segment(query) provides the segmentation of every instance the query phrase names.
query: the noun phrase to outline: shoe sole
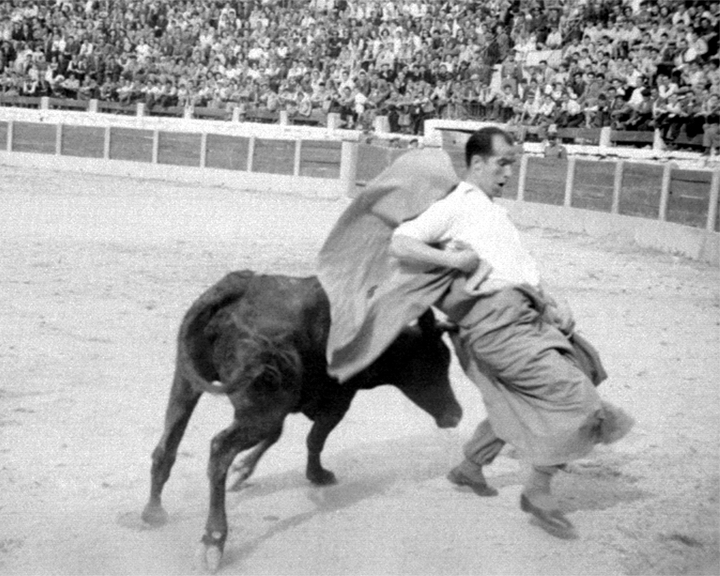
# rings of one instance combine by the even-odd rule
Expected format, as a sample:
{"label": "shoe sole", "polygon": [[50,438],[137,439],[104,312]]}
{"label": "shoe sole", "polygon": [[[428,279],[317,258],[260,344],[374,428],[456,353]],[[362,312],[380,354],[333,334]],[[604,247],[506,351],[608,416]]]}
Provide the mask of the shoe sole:
{"label": "shoe sole", "polygon": [[498,490],[486,484],[481,484],[473,481],[463,476],[458,475],[452,472],[447,475],[447,479],[452,483],[460,487],[468,487],[477,495],[483,497],[491,497],[496,496],[499,494]]}
{"label": "shoe sole", "polygon": [[521,497],[520,506],[522,511],[531,514],[530,523],[539,527],[551,535],[559,539],[570,540],[576,539],[579,537],[577,532],[572,524],[559,510],[546,511],[532,504],[524,494]]}

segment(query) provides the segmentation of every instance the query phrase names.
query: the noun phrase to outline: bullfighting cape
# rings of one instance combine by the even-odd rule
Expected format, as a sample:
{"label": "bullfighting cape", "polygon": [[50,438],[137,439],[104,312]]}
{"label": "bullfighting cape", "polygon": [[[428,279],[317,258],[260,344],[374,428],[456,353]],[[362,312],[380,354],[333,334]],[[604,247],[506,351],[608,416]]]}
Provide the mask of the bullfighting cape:
{"label": "bullfighting cape", "polygon": [[371,182],[354,200],[339,218],[322,247],[318,257],[318,277],[330,301],[331,325],[327,347],[328,371],[333,376],[344,382],[371,364],[392,343],[404,326],[415,320],[445,292],[457,273],[450,270],[402,265],[388,253],[391,236],[395,228],[404,221],[414,218],[452,190],[459,180],[447,153],[438,149],[423,149],[406,152]]}

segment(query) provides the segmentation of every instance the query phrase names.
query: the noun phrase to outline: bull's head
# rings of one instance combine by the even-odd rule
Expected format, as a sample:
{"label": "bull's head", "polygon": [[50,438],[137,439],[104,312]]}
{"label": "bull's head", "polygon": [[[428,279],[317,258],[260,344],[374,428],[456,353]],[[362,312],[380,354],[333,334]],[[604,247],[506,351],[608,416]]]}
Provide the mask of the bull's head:
{"label": "bull's head", "polygon": [[388,360],[392,365],[390,382],[394,384],[414,403],[433,417],[440,428],[448,428],[457,426],[462,418],[462,409],[455,396],[449,381],[449,371],[451,359],[450,350],[442,338],[444,332],[457,330],[456,326],[448,323],[436,321],[432,310],[428,309],[418,320],[417,326],[406,328],[389,351]]}

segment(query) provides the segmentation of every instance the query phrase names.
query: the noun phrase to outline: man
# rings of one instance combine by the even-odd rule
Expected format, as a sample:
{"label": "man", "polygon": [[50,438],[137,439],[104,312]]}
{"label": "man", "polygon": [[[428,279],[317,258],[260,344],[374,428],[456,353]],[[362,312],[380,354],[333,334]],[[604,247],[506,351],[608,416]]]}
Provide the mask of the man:
{"label": "man", "polygon": [[558,138],[557,127],[554,125],[549,125],[547,132],[547,142],[543,151],[544,158],[567,159],[567,149],[559,142]]}
{"label": "man", "polygon": [[448,475],[455,484],[470,486],[480,496],[494,496],[498,491],[488,485],[481,469],[495,458],[505,442],[509,442],[532,469],[522,491],[520,505],[544,530],[560,538],[577,537],[573,524],[564,516],[550,490],[552,476],[569,461],[587,455],[595,443],[615,441],[629,431],[630,418],[601,400],[589,376],[581,369],[582,361],[570,340],[575,325],[568,308],[556,305],[543,286],[536,263],[523,244],[505,209],[493,202],[510,178],[517,153],[509,135],[499,128],[489,126],[471,135],[465,150],[467,171],[464,181],[414,219],[402,223],[393,231],[389,253],[407,267],[450,269],[463,274],[435,304],[460,328],[453,341],[464,370],[481,390],[488,414],[465,449],[466,459]]}

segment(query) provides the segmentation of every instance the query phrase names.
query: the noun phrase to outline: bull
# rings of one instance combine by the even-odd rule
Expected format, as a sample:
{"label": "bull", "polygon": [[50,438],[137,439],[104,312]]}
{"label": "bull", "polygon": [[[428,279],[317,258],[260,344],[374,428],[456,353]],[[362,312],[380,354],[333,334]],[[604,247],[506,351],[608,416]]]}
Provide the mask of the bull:
{"label": "bull", "polygon": [[234,488],[250,477],[263,454],[280,438],[287,414],[301,412],[314,422],[307,437],[306,477],[316,486],[336,483],[335,475],[321,465],[321,454],[328,436],[346,414],[357,391],[391,383],[433,418],[440,428],[455,427],[463,414],[449,383],[450,350],[442,341],[442,332],[447,328],[436,322],[431,309],[421,316],[416,325],[405,327],[396,340],[373,364],[343,384],[328,375],[325,351],[330,325],[330,309],[327,297],[316,277],[300,278],[276,275],[261,275],[245,270],[230,273],[200,296],[187,311],[179,328],[175,373],[166,410],[164,432],[152,455],[150,498],[142,513],[143,521],[158,526],[168,521],[160,496],[176,458],[178,447],[194,408],[203,392],[227,395],[235,410],[231,425],[217,434],[211,441],[208,471],[210,490],[209,513],[202,541],[204,566],[214,573],[220,564],[228,531],[225,507],[226,482],[233,461],[240,452],[251,450],[233,470],[238,475]]}

